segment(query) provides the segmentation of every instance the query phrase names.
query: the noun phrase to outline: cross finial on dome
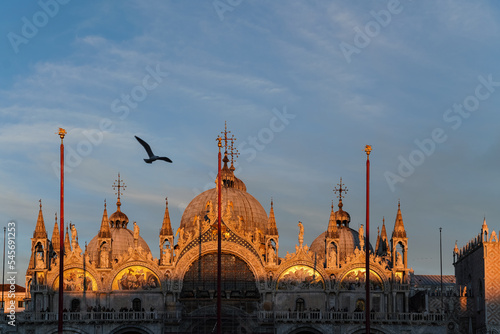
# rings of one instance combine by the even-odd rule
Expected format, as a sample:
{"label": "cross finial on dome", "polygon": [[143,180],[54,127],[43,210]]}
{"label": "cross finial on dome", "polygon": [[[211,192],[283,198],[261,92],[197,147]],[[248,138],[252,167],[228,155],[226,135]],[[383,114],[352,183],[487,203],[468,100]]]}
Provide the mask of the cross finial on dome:
{"label": "cross finial on dome", "polygon": [[[333,190],[336,194],[338,191],[339,195],[337,196],[341,202],[342,200],[342,198],[345,197],[345,192],[346,194],[348,190],[345,186],[342,182],[342,178],[340,178],[340,182],[338,185],[338,189],[336,186]],[[344,192],[344,195],[341,194]],[[344,187],[342,186],[344,185]]]}
{"label": "cross finial on dome", "polygon": [[234,157],[238,157],[239,156],[239,152],[238,151],[234,146],[234,141],[237,139],[232,134],[230,138],[228,135],[232,132],[228,130],[227,129],[227,123],[225,120],[225,129],[220,133],[224,136],[218,138],[219,141],[224,141],[224,147],[225,155],[229,154],[228,153],[228,149],[229,147],[231,158],[231,166],[233,166],[234,162]]}
{"label": "cross finial on dome", "polygon": [[237,148],[234,147],[234,142],[236,139],[233,134],[232,136],[229,140],[231,141],[230,148],[231,154],[230,152],[231,158],[231,168],[234,169],[234,158],[237,158],[240,154]]}
{"label": "cross finial on dome", "polygon": [[227,154],[228,141],[232,141],[233,140],[232,138],[228,138],[228,134],[232,132],[230,131],[228,131],[227,128],[227,121],[225,121],[225,128],[223,132],[220,133],[224,135],[222,139],[224,142],[225,153]]}
{"label": "cross finial on dome", "polygon": [[[117,199],[117,211],[120,211],[121,202],[120,201],[120,197],[123,193],[123,190],[125,190],[126,186],[124,182],[120,178],[120,173],[118,173],[118,179],[114,181],[118,183],[116,184],[114,183],[112,187],[113,189],[117,191],[117,192],[114,194],[118,196]],[[121,190],[119,189],[122,188]]]}
{"label": "cross finial on dome", "polygon": [[[118,199],[121,197],[119,196],[123,194],[123,190],[125,190],[126,186],[123,180],[121,179],[120,178],[120,173],[118,173],[118,179],[114,181],[118,183],[119,184],[113,184],[113,188],[115,191],[117,187],[118,188],[117,193],[116,191],[115,195],[118,195]],[[121,191],[120,188],[123,188]]]}

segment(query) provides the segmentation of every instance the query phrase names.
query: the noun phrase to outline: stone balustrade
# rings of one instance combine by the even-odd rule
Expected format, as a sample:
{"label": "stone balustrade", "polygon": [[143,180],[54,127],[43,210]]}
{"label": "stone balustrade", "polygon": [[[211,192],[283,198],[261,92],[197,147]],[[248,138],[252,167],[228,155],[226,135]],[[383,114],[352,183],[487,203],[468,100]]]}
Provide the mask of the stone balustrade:
{"label": "stone balustrade", "polygon": [[[182,320],[182,315],[181,311],[169,312],[145,311],[115,311],[111,312],[100,311],[96,312],[63,312],[63,321],[80,322],[156,322],[162,321],[176,323]],[[295,311],[259,311],[257,315],[259,322],[268,323],[273,323],[280,322],[285,323],[289,322],[332,323],[359,323],[365,320],[365,312],[339,312],[305,311],[301,312]],[[445,314],[435,313],[393,313],[371,312],[371,319],[372,323],[389,324],[442,324],[445,320]],[[18,312],[16,316],[17,321],[23,323],[54,322],[58,321],[58,312]],[[0,318],[6,323],[8,314],[0,314]]]}
{"label": "stone balustrade", "polygon": [[[121,322],[156,322],[160,321],[177,322],[181,320],[181,312],[168,312],[146,311],[119,311],[107,312],[101,311],[95,312],[63,312],[63,321],[80,322],[98,322],[103,321],[108,322],[112,321]],[[20,312],[16,314],[17,322],[30,323],[58,321],[58,312]],[[7,314],[0,314],[0,318],[6,318]]]}
{"label": "stone balustrade", "polygon": [[[333,312],[311,311],[298,312],[286,311],[260,311],[258,315],[259,320],[263,322],[323,322],[338,323],[361,322],[365,320],[365,312]],[[371,321],[375,323],[396,324],[439,324],[445,322],[445,315],[438,313],[391,313],[371,312]]]}

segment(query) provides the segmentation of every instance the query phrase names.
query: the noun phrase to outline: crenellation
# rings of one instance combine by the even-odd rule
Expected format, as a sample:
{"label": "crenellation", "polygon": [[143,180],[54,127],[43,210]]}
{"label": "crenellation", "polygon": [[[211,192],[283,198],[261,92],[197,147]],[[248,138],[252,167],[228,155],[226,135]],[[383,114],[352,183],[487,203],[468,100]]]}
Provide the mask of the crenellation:
{"label": "crenellation", "polygon": [[495,231],[493,229],[490,234],[484,219],[481,233],[460,250],[456,255],[457,259],[454,264],[456,280],[460,298],[459,307],[457,313],[461,327],[471,326],[480,332],[488,333],[500,330],[500,245]]}

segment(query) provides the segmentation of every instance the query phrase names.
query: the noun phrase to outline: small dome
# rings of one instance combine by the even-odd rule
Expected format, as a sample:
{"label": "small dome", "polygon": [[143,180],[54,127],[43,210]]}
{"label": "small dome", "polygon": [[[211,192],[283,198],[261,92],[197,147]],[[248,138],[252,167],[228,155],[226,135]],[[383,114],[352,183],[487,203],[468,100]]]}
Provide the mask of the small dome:
{"label": "small dome", "polygon": [[[111,233],[112,245],[112,260],[117,259],[119,255],[123,254],[128,252],[129,247],[135,248],[134,243],[133,231],[126,228],[115,227],[110,229]],[[87,249],[90,259],[97,262],[99,251],[98,236],[95,236],[89,243]],[[147,253],[151,253],[149,246],[143,238],[139,235],[138,241],[138,245]]]}
{"label": "small dome", "polygon": [[[242,180],[238,178],[234,175],[235,168],[232,163],[230,167],[229,168],[228,165],[229,160],[226,153],[223,159],[224,165],[221,170],[221,178],[223,186],[224,187],[226,187],[238,189],[246,192],[246,186]],[[215,183],[218,184],[218,180],[216,177]]]}
{"label": "small dome", "polygon": [[337,226],[342,226],[349,227],[349,224],[351,219],[349,213],[345,211],[342,209],[343,205],[342,200],[340,200],[338,206],[339,206],[339,210],[334,213],[334,219],[337,224]]}
{"label": "small dome", "polygon": [[102,240],[110,240],[107,238],[111,237],[111,245],[107,245],[111,247],[111,261],[115,260],[121,255],[128,252],[130,248],[134,249],[140,247],[147,253],[151,254],[149,247],[142,237],[139,234],[136,247],[134,240],[134,232],[126,228],[129,222],[129,219],[126,214],[121,211],[121,202],[120,197],[121,193],[120,188],[124,188],[125,186],[120,178],[120,174],[118,174],[117,186],[112,186],[118,188],[117,195],[117,210],[107,219],[106,203],[105,205],[101,227],[98,233],[89,243],[87,247],[87,251],[91,261],[98,261],[100,247],[99,238]]}
{"label": "small dome", "polygon": [[[355,249],[360,247],[359,233],[356,231],[348,227],[343,226],[338,229],[339,236],[338,243],[339,260],[343,261],[350,255],[354,254]],[[311,245],[310,251],[317,253],[319,258],[324,258],[326,237],[326,232],[324,232],[316,238]],[[370,251],[374,251],[371,245],[370,246]]]}
{"label": "small dome", "polygon": [[112,214],[109,218],[110,225],[113,229],[113,227],[117,227],[126,228],[129,222],[129,220],[126,214],[122,212],[121,211],[121,203],[120,198],[118,195],[117,204],[117,211]]}
{"label": "small dome", "polygon": [[109,218],[109,221],[111,225],[111,227],[119,227],[126,228],[126,227],[129,222],[128,216],[124,213],[118,210],[119,211],[114,212]]}
{"label": "small dome", "polygon": [[242,180],[236,177],[235,178],[234,183],[234,187],[235,189],[239,189],[243,191],[246,191],[246,186]]}

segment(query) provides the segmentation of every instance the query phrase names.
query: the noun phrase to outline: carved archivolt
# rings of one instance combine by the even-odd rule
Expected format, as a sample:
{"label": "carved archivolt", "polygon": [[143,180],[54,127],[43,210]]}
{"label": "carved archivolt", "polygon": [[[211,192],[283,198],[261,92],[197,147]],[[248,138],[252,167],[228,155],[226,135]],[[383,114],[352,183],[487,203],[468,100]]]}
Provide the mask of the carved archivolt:
{"label": "carved archivolt", "polygon": [[[370,266],[370,272],[374,272],[382,282],[384,291],[388,291],[390,287],[389,286],[389,280],[387,276],[383,270],[377,265],[372,263]],[[353,263],[343,268],[343,269],[339,274],[337,277],[338,279],[342,280],[351,272],[356,269],[361,269],[365,270],[365,266],[366,266],[364,262],[360,262],[358,263]]]}
{"label": "carved archivolt", "polygon": [[281,273],[277,281],[277,290],[292,290],[325,289],[325,284],[324,279],[319,272],[309,265],[296,265],[286,269],[285,271]]}
{"label": "carved archivolt", "polygon": [[[235,255],[246,262],[257,280],[265,280],[266,274],[260,258],[257,258],[253,252],[238,244],[227,242],[222,242],[222,253]],[[217,252],[217,242],[215,241],[202,243],[201,248],[201,252],[199,247],[193,248],[186,252],[180,260],[176,263],[175,270],[172,274],[173,275],[173,279],[181,281],[192,263],[205,254]]]}
{"label": "carved archivolt", "polygon": [[[86,270],[85,271],[81,268],[73,268],[69,269],[66,269],[63,274],[63,287],[64,291],[80,292],[87,291],[97,291],[98,287],[97,281],[93,275]],[[59,287],[59,275],[57,275],[52,284],[52,288],[57,291]]]}
{"label": "carved archivolt", "polygon": [[[216,226],[211,225],[202,235],[190,240],[185,247],[183,243],[177,245],[180,249],[176,251],[176,259],[177,263],[182,260],[185,255],[195,249],[199,251],[200,243],[205,244],[213,242],[217,242],[217,235],[218,231]],[[221,226],[221,233],[223,245],[228,243],[232,245],[226,247],[229,249],[233,248],[233,245],[245,248],[254,255],[251,256],[257,258],[262,261],[262,259],[254,246],[261,245],[257,243],[252,244],[248,242],[245,238],[243,238],[233,231],[223,222]],[[264,262],[260,261],[260,265],[262,266]]]}
{"label": "carved archivolt", "polygon": [[[92,283],[92,289],[87,289],[87,291],[96,290],[100,291],[103,287],[97,278],[99,277],[98,273],[91,268],[86,267],[84,271],[82,265],[70,265],[64,266],[64,270],[63,274],[64,278],[75,282],[75,284],[83,283],[83,279],[81,283],[79,275],[79,274],[85,272],[87,279],[91,279]],[[59,277],[59,272],[58,267],[52,269],[52,273],[58,273],[51,275],[49,272],[47,281],[48,285],[54,288],[58,287]]]}
{"label": "carved archivolt", "polygon": [[117,274],[113,280],[112,287],[113,290],[131,290],[129,291],[138,290],[155,290],[161,288],[160,282],[160,278],[154,272],[147,268],[141,265],[137,266],[128,266],[122,270]]}
{"label": "carved archivolt", "polygon": [[116,276],[125,269],[131,267],[142,267],[146,268],[156,275],[157,279],[163,277],[162,272],[156,264],[142,260],[138,260],[136,261],[132,261],[123,263],[118,267],[114,269],[110,272],[105,274],[103,285],[106,286],[107,290],[110,291],[113,289],[112,285],[116,278],[120,279],[121,277]]}

